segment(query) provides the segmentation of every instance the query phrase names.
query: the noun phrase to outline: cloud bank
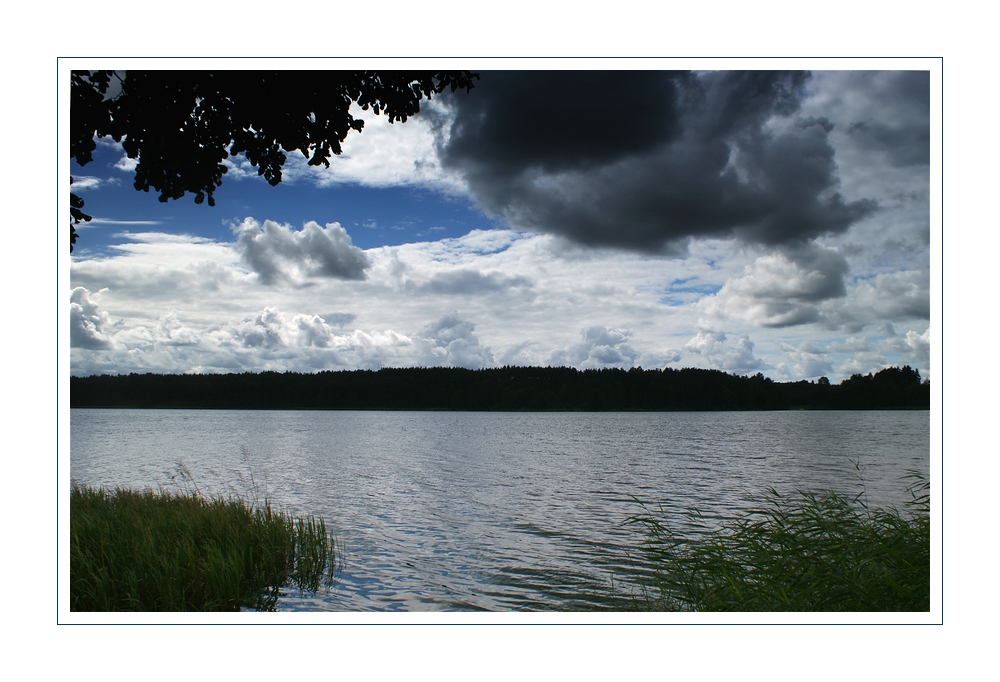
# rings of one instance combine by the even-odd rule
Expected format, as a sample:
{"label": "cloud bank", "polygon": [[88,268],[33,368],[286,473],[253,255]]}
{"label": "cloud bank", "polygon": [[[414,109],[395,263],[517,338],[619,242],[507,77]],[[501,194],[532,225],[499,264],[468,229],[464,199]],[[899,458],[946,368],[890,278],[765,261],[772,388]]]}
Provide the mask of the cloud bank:
{"label": "cloud bank", "polygon": [[[116,234],[104,253],[74,255],[70,312],[73,372],[297,370],[433,365],[473,367],[556,364],[582,368],[695,366],[795,380],[826,375],[832,380],[908,362],[930,377],[932,221],[929,212],[929,81],[927,72],[581,72],[486,73],[472,95],[440,98],[407,125],[381,125],[374,116],[327,170],[308,167],[290,157],[286,182],[327,186],[432,187],[447,197],[465,193],[514,229],[473,230],[460,237],[362,250],[332,214],[298,226],[250,217],[234,226],[232,242],[184,231],[191,227],[163,221],[161,231]],[[118,185],[80,174],[81,189],[111,194]],[[140,214],[101,223],[153,225]],[[235,180],[249,174],[237,157],[229,175]]]}
{"label": "cloud bank", "polygon": [[[413,366],[489,367],[507,365],[559,365],[579,368],[696,366],[738,373],[764,371],[779,380],[872,371],[896,361],[918,363],[924,376],[929,355],[928,280],[925,272],[884,273],[854,280],[843,277],[843,256],[836,250],[816,245],[752,255],[725,241],[697,242],[687,259],[661,259],[614,250],[559,255],[558,237],[499,230],[472,233],[460,238],[362,251],[367,266],[365,279],[332,278],[291,251],[262,249],[279,272],[269,279],[260,277],[264,267],[244,257],[245,245],[154,233],[130,234],[116,256],[74,262],[70,308],[73,373],[136,372],[304,371]],[[839,341],[840,330],[868,330],[849,344]],[[295,231],[276,224],[272,229],[287,239]],[[256,221],[246,220],[242,227],[255,230]]]}

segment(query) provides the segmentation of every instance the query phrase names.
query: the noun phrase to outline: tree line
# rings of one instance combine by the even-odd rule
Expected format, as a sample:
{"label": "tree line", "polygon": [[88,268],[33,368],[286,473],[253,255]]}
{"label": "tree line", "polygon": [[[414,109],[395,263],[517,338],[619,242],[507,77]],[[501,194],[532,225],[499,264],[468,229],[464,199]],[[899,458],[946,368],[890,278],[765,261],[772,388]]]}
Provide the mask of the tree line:
{"label": "tree line", "polygon": [[874,374],[856,374],[836,385],[824,377],[816,381],[776,382],[762,375],[742,376],[706,369],[618,369],[580,370],[564,367],[505,367],[476,370],[457,368],[385,368],[378,370],[326,371],[317,373],[273,372],[230,374],[158,374],[98,375],[70,378],[70,405],[79,408],[306,409],[456,410],[495,411],[713,411],[813,409],[930,409],[930,385],[910,366],[886,368]]}

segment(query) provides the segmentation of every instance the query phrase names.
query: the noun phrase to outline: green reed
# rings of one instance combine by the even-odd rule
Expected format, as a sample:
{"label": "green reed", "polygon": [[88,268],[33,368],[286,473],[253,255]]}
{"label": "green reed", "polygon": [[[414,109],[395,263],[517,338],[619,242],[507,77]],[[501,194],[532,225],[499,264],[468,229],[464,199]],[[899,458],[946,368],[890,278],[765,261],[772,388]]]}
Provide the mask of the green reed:
{"label": "green reed", "polygon": [[756,499],[752,509],[715,527],[694,516],[695,532],[681,535],[669,531],[666,513],[645,513],[631,518],[645,530],[636,564],[643,587],[633,604],[642,610],[699,611],[930,611],[930,550],[929,483],[915,473],[908,488],[911,498],[902,513],[893,507],[869,509],[862,493],[853,497],[830,492],[818,493],[800,491],[785,496],[772,489]]}
{"label": "green reed", "polygon": [[312,517],[296,518],[272,508],[269,503],[255,504],[238,497],[208,499],[197,492],[178,493],[73,487],[70,500],[70,608],[75,611],[237,611],[243,608],[274,611],[281,587],[293,586],[316,592],[322,583],[332,581],[336,549],[322,519]]}

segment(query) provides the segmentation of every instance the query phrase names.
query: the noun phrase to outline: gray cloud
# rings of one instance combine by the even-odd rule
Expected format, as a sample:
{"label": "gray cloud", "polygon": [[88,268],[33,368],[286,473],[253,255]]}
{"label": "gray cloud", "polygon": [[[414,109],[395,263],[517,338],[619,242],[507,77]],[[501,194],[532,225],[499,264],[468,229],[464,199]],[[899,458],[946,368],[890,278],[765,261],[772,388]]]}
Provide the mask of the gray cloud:
{"label": "gray cloud", "polygon": [[821,306],[823,321],[829,328],[845,328],[855,333],[870,324],[882,324],[910,320],[928,320],[930,316],[930,282],[928,270],[878,274],[874,277],[857,281],[844,301],[830,301]]}
{"label": "gray cloud", "polygon": [[869,325],[916,319],[930,319],[929,270],[883,273],[863,278],[857,277],[847,286],[849,266],[843,255],[834,249],[811,243],[793,248],[785,247],[759,257],[738,277],[729,279],[718,292],[697,302],[696,307],[710,319],[736,321],[754,326],[779,328],[812,323],[820,324],[830,329],[842,329],[855,333]]}
{"label": "gray cloud", "polygon": [[342,328],[354,321],[357,317],[357,315],[352,313],[342,313],[334,312],[320,315],[321,319],[328,324],[337,326],[338,328]]}
{"label": "gray cloud", "polygon": [[275,308],[269,307],[253,317],[242,321],[231,332],[241,345],[248,348],[265,348],[272,349],[282,347],[286,345],[284,338],[285,322],[281,313]]}
{"label": "gray cloud", "polygon": [[838,251],[812,243],[783,249],[760,257],[740,277],[728,280],[717,293],[700,301],[697,305],[709,316],[735,320],[761,327],[786,327],[820,321],[822,316],[819,305],[823,301],[844,297],[846,293],[844,278],[850,268],[846,260]]}
{"label": "gray cloud", "polygon": [[868,91],[872,102],[878,105],[880,112],[852,122],[847,128],[847,132],[857,144],[870,150],[884,152],[890,164],[897,167],[927,165],[930,158],[930,74],[926,71],[900,71],[896,72],[860,72],[857,77]]}
{"label": "gray cloud", "polygon": [[474,269],[465,268],[447,272],[435,274],[428,282],[416,288],[430,293],[452,295],[456,294],[467,295],[475,295],[502,291],[512,287],[530,286],[531,281],[522,276],[505,276],[495,272],[484,273]]}
{"label": "gray cloud", "polygon": [[235,229],[238,237],[235,247],[246,264],[257,273],[262,283],[273,284],[282,281],[298,285],[310,277],[321,277],[351,280],[364,280],[371,262],[361,249],[353,245],[349,235],[339,223],[330,223],[323,227],[313,221],[308,221],[300,232],[266,219],[261,227],[254,219],[248,218]]}
{"label": "gray cloud", "polygon": [[[562,235],[586,245],[604,245],[658,253],[681,253],[688,238],[703,236],[735,237],[766,244],[798,243],[824,234],[840,233],[875,209],[873,200],[847,201],[836,192],[838,181],[828,119],[813,117],[795,121],[808,74],[800,72],[737,72],[700,74],[664,72],[486,72],[473,96],[452,98],[456,116],[448,137],[440,140],[443,164],[463,173],[474,197],[488,213],[504,218],[515,227]],[[787,124],[772,132],[767,123],[776,116]]]}

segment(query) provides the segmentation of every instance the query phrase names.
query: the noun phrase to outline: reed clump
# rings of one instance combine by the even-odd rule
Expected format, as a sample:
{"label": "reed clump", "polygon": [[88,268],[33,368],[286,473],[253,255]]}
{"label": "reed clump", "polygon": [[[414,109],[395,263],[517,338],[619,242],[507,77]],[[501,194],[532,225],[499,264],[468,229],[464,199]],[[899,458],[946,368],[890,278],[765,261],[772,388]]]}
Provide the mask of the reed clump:
{"label": "reed clump", "polygon": [[118,488],[111,490],[74,486],[70,499],[70,608],[74,611],[203,611],[274,610],[281,588],[293,585],[312,592],[333,578],[335,547],[322,519],[311,517],[297,518],[272,508],[268,502],[253,504],[241,498],[206,498],[196,492],[174,494]]}
{"label": "reed clump", "polygon": [[637,562],[643,587],[633,602],[641,610],[690,611],[930,611],[930,548],[929,483],[915,474],[908,490],[912,498],[901,512],[895,508],[869,509],[862,495],[852,497],[831,492],[817,493],[800,491],[786,496],[770,488],[749,511],[714,528],[695,518],[696,532],[681,536],[669,530],[665,513],[644,513],[630,519],[645,531]]}

